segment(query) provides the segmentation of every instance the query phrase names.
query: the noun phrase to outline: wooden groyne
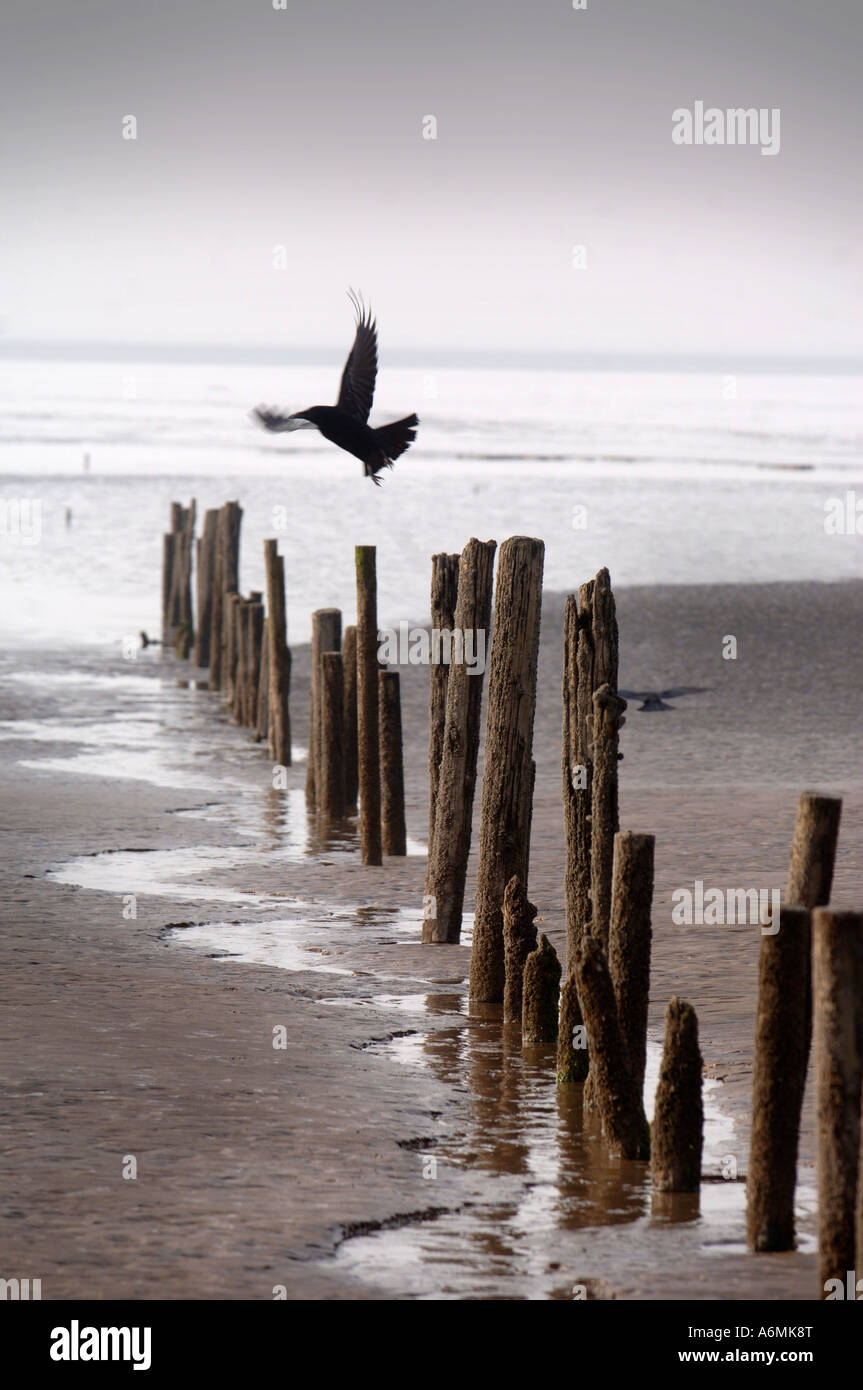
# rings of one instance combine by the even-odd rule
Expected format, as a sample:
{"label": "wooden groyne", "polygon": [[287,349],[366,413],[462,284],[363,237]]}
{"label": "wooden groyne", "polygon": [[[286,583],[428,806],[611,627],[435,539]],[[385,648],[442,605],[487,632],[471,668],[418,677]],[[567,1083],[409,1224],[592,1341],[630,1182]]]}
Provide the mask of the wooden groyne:
{"label": "wooden groyne", "polygon": [[[676,995],[667,1006],[664,1046],[652,1127],[646,1122],[644,1100],[652,939],[655,837],[620,826],[618,786],[625,701],[618,692],[619,638],[612,582],[605,568],[567,597],[564,610],[561,756],[565,969],[541,926],[546,914],[528,898],[531,827],[536,767],[533,749],[544,553],[542,540],[518,535],[502,542],[469,540],[460,555],[441,552],[432,558],[428,720],[429,813],[422,938],[429,949],[459,946],[472,847],[477,871],[470,981],[471,1012],[503,1019],[511,1048],[512,1030],[560,1087],[583,1086],[584,1104],[596,1107],[609,1149],[630,1161],[649,1164],[655,1194],[699,1194],[703,1143],[702,1065],[695,1007]],[[861,1088],[863,1084],[863,912],[830,906],[841,813],[840,799],[806,791],[800,797],[782,908],[761,921],[746,1217],[751,1252],[793,1250],[799,1126],[812,1041],[818,1118],[819,1296],[825,1297],[863,1261],[863,1170],[861,1166]],[[194,501],[173,504],[162,546],[162,650],[207,672],[206,685],[282,771],[291,765],[291,655],[287,640],[285,561],[272,538],[264,542],[265,591],[244,591],[240,583],[241,506],[235,500],[206,512],[196,541]],[[343,627],[342,611],[326,607],[312,613],[307,797],[321,827],[344,822],[359,809],[358,853],[371,869],[408,851],[400,673],[381,660],[375,547],[355,547],[356,622]],[[477,786],[483,732],[481,714],[487,645],[489,653],[482,787]],[[479,801],[479,844],[472,846],[472,819]]]}

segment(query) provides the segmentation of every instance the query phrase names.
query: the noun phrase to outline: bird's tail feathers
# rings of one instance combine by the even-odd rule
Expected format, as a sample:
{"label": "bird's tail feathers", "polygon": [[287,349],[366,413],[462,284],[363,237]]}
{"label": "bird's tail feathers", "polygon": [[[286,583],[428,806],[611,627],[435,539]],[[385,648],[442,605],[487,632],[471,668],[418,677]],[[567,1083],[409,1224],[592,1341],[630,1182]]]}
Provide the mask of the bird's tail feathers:
{"label": "bird's tail feathers", "polygon": [[410,446],[414,441],[419,421],[417,414],[414,413],[398,421],[376,428],[373,432],[383,452],[388,460],[398,459]]}

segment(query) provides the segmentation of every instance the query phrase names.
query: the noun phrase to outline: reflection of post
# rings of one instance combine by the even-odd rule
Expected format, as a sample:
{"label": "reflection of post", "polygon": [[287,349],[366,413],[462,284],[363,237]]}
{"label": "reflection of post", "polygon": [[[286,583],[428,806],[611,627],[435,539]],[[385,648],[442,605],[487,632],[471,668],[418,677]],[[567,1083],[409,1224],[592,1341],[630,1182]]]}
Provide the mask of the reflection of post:
{"label": "reflection of post", "polygon": [[[471,537],[460,558],[454,625],[455,630],[475,634],[477,663],[483,658],[479,673],[466,665],[464,649],[450,665],[446,686],[446,711],[435,797],[435,832],[430,842],[425,885],[425,896],[435,900],[435,916],[423,921],[423,942],[459,942],[471,835],[480,732],[485,643],[490,619],[495,541],[481,542]],[[430,760],[436,755],[431,747]]]}
{"label": "reflection of post", "polygon": [[697,1019],[694,1008],[685,1001],[674,997],[667,1007],[664,1048],[655,1102],[654,1120],[651,1135],[651,1171],[655,1189],[660,1192],[692,1193],[699,1191],[703,1139],[702,1060],[699,1048]]}
{"label": "reflection of post", "polygon": [[380,865],[382,861],[378,709],[378,641],[377,618],[376,551],[374,546],[356,546],[355,551],[357,591],[357,697],[358,719],[358,763],[360,806],[360,830],[362,863],[369,865]]}
{"label": "reflection of post", "polygon": [[505,978],[502,909],[505,886],[516,873],[528,889],[529,839],[530,821],[525,782],[532,777],[532,749],[541,604],[544,545],[541,540],[518,536],[507,539],[499,550],[488,688],[488,701],[475,918],[470,977],[470,998],[477,1003],[495,1003],[503,1000]]}
{"label": "reflection of post", "polygon": [[340,820],[344,815],[344,774],[342,724],[343,720],[343,674],[341,653],[331,650],[322,652],[320,658],[320,749],[319,768],[320,776],[318,808],[323,819],[328,822]]}
{"label": "reflection of post", "polygon": [[854,1225],[860,1138],[861,1077],[863,1065],[863,913],[816,908],[812,915],[813,1008],[818,1152],[819,1268],[820,1297],[826,1297],[825,1283],[838,1278],[844,1291],[847,1273],[855,1268]]}
{"label": "reflection of post", "polygon": [[398,672],[381,669],[378,674],[379,684],[379,724],[382,854],[394,856],[406,856],[406,834],[404,792],[402,729],[400,696],[400,677]]}
{"label": "reflection of post", "polygon": [[752,1120],[748,1173],[746,1185],[748,1246],[754,1251],[787,1251],[795,1247],[794,1201],[800,1120],[807,1066],[811,928],[809,912],[801,908],[781,907],[778,933],[761,935],[754,1062]]}

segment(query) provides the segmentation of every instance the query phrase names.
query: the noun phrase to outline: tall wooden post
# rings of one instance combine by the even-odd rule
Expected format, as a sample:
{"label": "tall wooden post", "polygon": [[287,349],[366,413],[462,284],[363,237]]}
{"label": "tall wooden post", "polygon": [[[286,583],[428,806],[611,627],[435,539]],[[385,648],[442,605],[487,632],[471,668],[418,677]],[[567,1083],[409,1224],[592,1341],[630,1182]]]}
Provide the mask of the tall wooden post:
{"label": "tall wooden post", "polygon": [[532,779],[532,748],[540,622],[544,542],[526,537],[511,537],[503,543],[499,551],[490,667],[475,921],[470,973],[470,998],[476,1002],[502,1002],[505,979],[502,909],[505,886],[517,874],[528,891],[529,831],[525,779]]}
{"label": "tall wooden post", "polygon": [[[449,652],[444,733],[435,796],[435,832],[430,842],[425,889],[427,911],[423,923],[423,942],[459,942],[470,848],[480,732],[483,679],[490,623],[495,541],[481,542],[471,537],[460,558],[455,614],[447,630],[460,634]],[[475,660],[473,667],[467,666],[465,634],[469,636]],[[432,649],[433,671],[436,658],[446,655],[439,637],[440,651]],[[434,762],[435,752],[432,746],[429,763]]]}
{"label": "tall wooden post", "polygon": [[196,502],[194,498],[190,502],[189,507],[183,510],[180,549],[179,586],[178,602],[179,608],[179,628],[176,640],[176,653],[182,659],[188,659],[193,647],[194,639],[194,622],[192,596],[192,570],[196,513]]}
{"label": "tall wooden post", "polygon": [[342,614],[340,610],[335,608],[316,609],[312,614],[310,689],[309,749],[306,778],[306,794],[311,805],[317,805],[320,776],[320,748],[321,656],[325,651],[341,651]]}
{"label": "tall wooden post", "polygon": [[376,552],[375,546],[357,546],[355,550],[357,589],[357,674],[358,750],[361,852],[363,864],[380,866],[382,859],[378,708],[378,640],[377,617]]}
{"label": "tall wooden post", "polygon": [[815,1080],[818,1141],[819,1296],[826,1298],[828,1280],[839,1279],[844,1289],[848,1273],[855,1269],[855,1213],[860,1145],[861,1084],[863,1072],[863,913],[816,908],[812,913]]}
{"label": "tall wooden post", "polygon": [[747,1240],[752,1251],[788,1251],[795,1246],[794,1200],[800,1119],[806,1076],[809,1033],[811,929],[808,910],[781,906],[777,933],[761,936],[754,1060],[752,1119],[747,1184]]}
{"label": "tall wooden post", "polygon": [[[450,667],[448,663],[432,660],[430,665],[429,712],[429,761],[430,791],[428,845],[428,863],[433,859],[436,809],[440,768],[443,755],[446,712],[446,694]],[[441,553],[432,556],[431,607],[431,623],[432,635],[436,631],[452,631],[454,627],[460,556]]]}
{"label": "tall wooden post", "polygon": [[239,591],[239,552],[242,511],[237,501],[229,501],[220,509],[217,530],[211,624],[209,683],[211,690],[221,690],[227,679],[225,658],[227,637],[225,615],[228,593]]}
{"label": "tall wooden post", "polygon": [[219,514],[218,509],[209,509],[205,512],[202,536],[198,542],[196,583],[197,607],[194,660],[197,667],[204,668],[209,667],[213,594],[215,574],[216,550]]}

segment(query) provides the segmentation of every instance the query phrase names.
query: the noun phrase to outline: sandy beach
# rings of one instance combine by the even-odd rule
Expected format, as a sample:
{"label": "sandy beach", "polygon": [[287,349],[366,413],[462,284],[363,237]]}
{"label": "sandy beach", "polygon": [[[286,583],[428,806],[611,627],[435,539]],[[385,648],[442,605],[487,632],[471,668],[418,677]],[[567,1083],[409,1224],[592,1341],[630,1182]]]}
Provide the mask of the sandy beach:
{"label": "sandy beach", "polygon": [[[621,826],[657,835],[650,1033],[658,1041],[668,998],[682,994],[697,1008],[716,1142],[708,1145],[701,1221],[682,1204],[671,1218],[651,1218],[646,1168],[605,1157],[595,1119],[582,1116],[578,1087],[557,1089],[548,1057],[522,1055],[496,1022],[466,1013],[467,946],[419,946],[425,856],[418,851],[374,869],[361,866],[352,830],[321,846],[302,806],[305,762],[295,761],[286,793],[273,791],[268,754],[228,721],[219,695],[193,686],[187,668],[146,652],[134,663],[86,652],[74,662],[36,651],[2,664],[6,931],[0,945],[4,1205],[0,1233],[5,1265],[43,1280],[43,1298],[259,1298],[421,1297],[568,1298],[579,1280],[597,1297],[815,1298],[812,1201],[800,1208],[801,1251],[776,1257],[746,1255],[743,1211],[759,933],[749,926],[674,926],[671,893],[698,880],[721,887],[784,887],[797,795],[807,787],[844,798],[833,903],[856,906],[863,898],[863,784],[855,754],[861,729],[860,583],[618,588],[622,687],[708,686],[663,713],[642,713],[632,701],[622,735]],[[563,832],[560,796],[561,595],[544,595],[530,889],[549,939],[563,952]],[[402,667],[408,833],[417,851],[427,838],[427,669]],[[308,650],[295,648],[292,703],[295,745],[307,744]],[[802,1115],[800,1185],[811,1191],[814,1134],[811,1084]],[[733,1155],[738,1181],[723,1181],[717,1160]],[[737,637],[737,660],[721,655],[728,634]],[[133,1155],[138,1176],[122,1176]]]}

